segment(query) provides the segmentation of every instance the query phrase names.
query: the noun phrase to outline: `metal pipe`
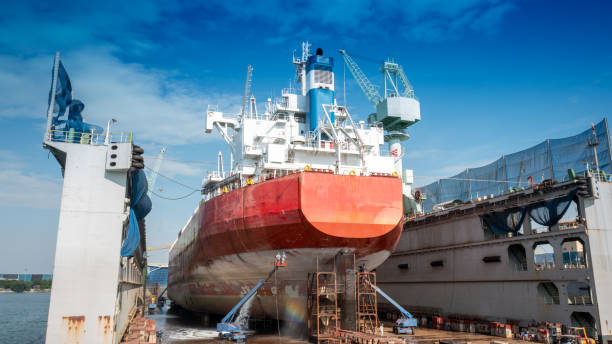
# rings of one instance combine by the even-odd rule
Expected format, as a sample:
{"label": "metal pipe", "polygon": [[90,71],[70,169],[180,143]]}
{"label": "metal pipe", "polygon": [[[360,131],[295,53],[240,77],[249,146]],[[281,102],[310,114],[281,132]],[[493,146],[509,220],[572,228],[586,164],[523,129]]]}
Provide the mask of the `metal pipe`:
{"label": "metal pipe", "polygon": [[47,122],[43,142],[50,141],[51,139],[50,131],[54,109],[55,103],[55,98],[57,81],[59,69],[60,57],[60,53],[61,52],[57,51],[55,56],[53,72],[52,88],[51,93],[51,98],[49,104],[47,116]]}

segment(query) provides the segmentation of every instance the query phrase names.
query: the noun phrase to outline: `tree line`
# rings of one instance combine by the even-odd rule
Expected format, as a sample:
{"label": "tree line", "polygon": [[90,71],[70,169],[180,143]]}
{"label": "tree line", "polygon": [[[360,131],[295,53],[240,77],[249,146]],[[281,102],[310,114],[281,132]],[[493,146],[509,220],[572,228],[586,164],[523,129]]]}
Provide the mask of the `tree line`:
{"label": "tree line", "polygon": [[14,280],[0,280],[0,289],[9,289],[15,292],[19,292],[30,291],[32,288],[37,289],[51,289],[52,280],[44,280],[38,279],[30,281]]}

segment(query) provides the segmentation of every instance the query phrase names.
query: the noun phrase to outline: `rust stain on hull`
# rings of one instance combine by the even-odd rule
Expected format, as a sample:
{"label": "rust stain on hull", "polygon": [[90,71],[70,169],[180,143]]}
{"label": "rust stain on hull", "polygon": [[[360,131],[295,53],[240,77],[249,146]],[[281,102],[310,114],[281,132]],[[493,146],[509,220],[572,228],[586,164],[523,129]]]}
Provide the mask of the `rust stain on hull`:
{"label": "rust stain on hull", "polygon": [[85,332],[84,324],[85,322],[85,316],[82,315],[78,316],[70,316],[62,317],[62,327],[64,330],[64,343],[80,343],[81,339]]}
{"label": "rust stain on hull", "polygon": [[112,339],[111,326],[110,318],[109,314],[104,316],[98,316],[98,334],[102,333],[103,342],[106,343],[111,341]]}

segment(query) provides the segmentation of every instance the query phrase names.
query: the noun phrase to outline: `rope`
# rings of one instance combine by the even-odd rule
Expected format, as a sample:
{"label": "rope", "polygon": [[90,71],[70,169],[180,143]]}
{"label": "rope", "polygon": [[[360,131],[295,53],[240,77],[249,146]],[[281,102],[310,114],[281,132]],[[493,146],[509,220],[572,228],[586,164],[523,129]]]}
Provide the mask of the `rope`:
{"label": "rope", "polygon": [[162,174],[158,172],[156,172],[152,169],[146,166],[144,167],[153,173],[157,173],[156,174],[173,182],[184,187],[193,190],[198,191],[202,190],[199,188],[195,188],[178,181],[172,178]]}
{"label": "rope", "polygon": [[201,190],[194,190],[188,194],[187,195],[175,198],[170,198],[160,195],[155,192],[151,190],[151,193],[156,196],[163,199],[168,200],[180,200],[188,197],[199,191]]}
{"label": "rope", "polygon": [[274,273],[275,285],[276,292],[275,295],[276,316],[277,322],[277,327],[278,331],[279,341],[280,342],[281,335],[280,324],[279,316],[278,303],[278,296],[279,292],[277,280],[277,273],[278,269],[275,267]]}
{"label": "rope", "polygon": [[164,157],[160,158],[156,156],[144,155],[142,155],[143,157],[148,159],[163,160],[179,162],[190,163],[199,164],[212,165],[216,165],[217,163],[218,162],[205,161],[176,159]]}

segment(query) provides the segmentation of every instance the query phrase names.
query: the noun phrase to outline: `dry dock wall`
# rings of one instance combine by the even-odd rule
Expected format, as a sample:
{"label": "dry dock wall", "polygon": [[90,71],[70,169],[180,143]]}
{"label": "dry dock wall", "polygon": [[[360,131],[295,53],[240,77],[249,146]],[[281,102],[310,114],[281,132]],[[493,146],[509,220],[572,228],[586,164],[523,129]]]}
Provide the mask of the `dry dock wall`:
{"label": "dry dock wall", "polygon": [[[586,219],[586,226],[563,230],[554,225],[549,232],[494,239],[487,238],[478,212],[460,216],[451,216],[430,223],[406,228],[394,253],[377,271],[379,286],[393,298],[410,311],[495,321],[549,321],[572,325],[575,312],[591,314],[600,333],[607,341],[612,326],[608,329],[607,324],[610,320],[612,297],[610,293],[612,260],[612,234],[610,230],[612,202],[612,184],[604,183],[599,186],[600,197],[583,199],[583,215]],[[564,266],[561,246],[564,241],[577,239],[583,242],[587,260],[586,268],[568,268]],[[554,249],[554,268],[537,268],[534,259],[535,245],[548,242]],[[590,288],[591,300],[577,305],[568,294],[568,288],[577,283],[586,283]],[[510,257],[509,250],[512,245],[519,245],[525,250],[525,262],[518,266]],[[542,290],[550,291],[551,297],[542,297]]]}
{"label": "dry dock wall", "polygon": [[121,338],[118,332],[127,326],[128,314],[133,308],[125,306],[126,301],[135,304],[134,296],[140,289],[138,271],[132,271],[129,259],[123,258],[126,269],[122,269],[120,251],[128,208],[125,203],[127,172],[110,172],[105,169],[107,146],[53,142],[47,142],[53,149],[65,153],[64,175],[53,276],[54,276],[47,326],[46,343],[118,343]]}
{"label": "dry dock wall", "polygon": [[599,194],[599,198],[592,199],[584,201],[585,211],[588,224],[588,235],[590,239],[590,264],[595,272],[593,277],[594,296],[598,311],[601,325],[601,332],[603,343],[610,343],[612,340],[612,183],[601,183],[596,189]]}

